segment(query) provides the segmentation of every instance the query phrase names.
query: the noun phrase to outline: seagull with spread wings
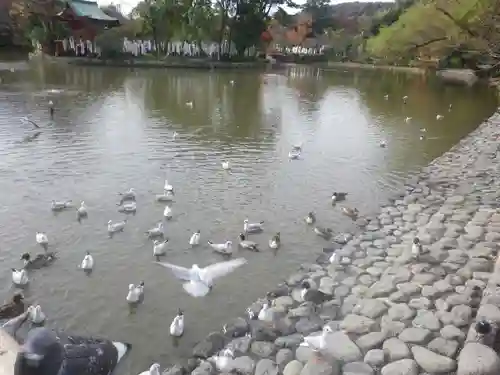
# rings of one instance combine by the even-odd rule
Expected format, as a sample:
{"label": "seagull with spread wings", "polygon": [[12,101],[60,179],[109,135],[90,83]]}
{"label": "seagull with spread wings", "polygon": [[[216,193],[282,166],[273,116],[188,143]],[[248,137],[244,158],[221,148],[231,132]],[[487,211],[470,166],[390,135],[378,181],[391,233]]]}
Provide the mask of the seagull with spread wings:
{"label": "seagull with spread wings", "polygon": [[214,280],[230,273],[247,262],[245,258],[238,258],[233,260],[216,263],[203,268],[200,268],[194,263],[190,269],[172,264],[160,262],[154,262],[171,270],[178,279],[185,281],[183,287],[187,293],[194,297],[202,297],[208,294],[212,287]]}

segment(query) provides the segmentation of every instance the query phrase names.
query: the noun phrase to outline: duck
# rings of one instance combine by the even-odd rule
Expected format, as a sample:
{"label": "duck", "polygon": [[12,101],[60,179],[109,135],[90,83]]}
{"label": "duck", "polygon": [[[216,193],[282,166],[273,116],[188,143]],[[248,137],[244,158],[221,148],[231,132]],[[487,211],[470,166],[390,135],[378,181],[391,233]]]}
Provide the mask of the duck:
{"label": "duck", "polygon": [[41,324],[46,320],[46,316],[43,312],[40,305],[39,305],[34,306],[32,305],[27,308],[29,319],[30,321],[35,324]]}
{"label": "duck", "polygon": [[190,101],[185,103],[187,107],[193,108],[191,107],[193,107],[193,103],[194,102]]}
{"label": "duck", "polygon": [[77,210],[77,218],[79,222],[82,218],[84,218],[88,216],[88,214],[87,208],[84,201],[81,201],[80,206]]}
{"label": "duck", "polygon": [[303,281],[301,285],[302,290],[301,293],[302,300],[308,302],[312,302],[315,304],[319,305],[323,303],[332,299],[333,297],[332,296],[322,292],[320,290],[314,289],[311,287],[311,283],[308,281]]}
{"label": "duck", "polygon": [[327,343],[326,339],[328,334],[332,333],[333,331],[330,326],[326,325],[325,325],[322,330],[322,334],[320,335],[311,335],[304,337],[304,341],[300,344],[300,346],[307,347],[311,348],[314,352],[319,352],[326,348],[327,344]]}
{"label": "duck", "polygon": [[159,202],[172,202],[174,199],[174,195],[173,190],[169,191],[164,191],[164,193],[162,194],[158,194],[155,196],[155,200]]}
{"label": "duck", "polygon": [[257,252],[259,251],[258,246],[255,242],[246,240],[246,238],[244,234],[242,233],[241,232],[239,236],[240,240],[239,245],[241,248]]}
{"label": "duck", "polygon": [[108,234],[111,235],[118,232],[123,232],[127,221],[126,220],[114,223],[110,220],[108,221],[108,226],[107,231],[108,229]]}
{"label": "duck", "polygon": [[272,249],[278,249],[280,246],[281,241],[280,238],[280,232],[277,232],[271,239],[269,242],[269,247]]}
{"label": "duck", "polygon": [[349,193],[343,192],[333,192],[331,199],[332,203],[335,203],[340,201],[344,201],[346,198],[348,194]]}
{"label": "duck", "polygon": [[164,219],[170,220],[172,217],[172,209],[168,206],[166,206],[164,210],[163,215],[166,218]]}
{"label": "duck", "polygon": [[299,158],[301,154],[301,151],[297,149],[292,149],[288,154],[289,159],[294,160]]}
{"label": "duck", "polygon": [[173,320],[170,326],[170,335],[175,337],[179,337],[183,335],[184,331],[184,317],[183,312],[179,309],[178,313],[177,314]]}
{"label": "duck", "polygon": [[249,220],[247,219],[244,220],[244,225],[243,229],[244,233],[258,233],[263,231],[263,227],[264,221],[262,221],[258,223],[249,223]]}
{"label": "duck", "polygon": [[332,229],[328,228],[318,227],[314,227],[314,232],[319,236],[324,238],[328,240],[329,239],[331,238],[333,233]]}
{"label": "duck", "polygon": [[47,250],[49,242],[46,233],[40,232],[36,232],[36,242],[46,250]]}
{"label": "duck", "polygon": [[238,268],[247,263],[246,259],[241,258],[231,260],[212,264],[201,269],[197,264],[193,264],[191,268],[187,268],[164,262],[154,262],[157,264],[170,270],[174,275],[177,278],[184,282],[183,287],[188,294],[194,297],[202,297],[207,295],[213,287],[213,281],[234,271]]}
{"label": "duck", "polygon": [[359,212],[356,208],[342,207],[341,210],[342,213],[347,216],[353,219],[355,219],[359,216]]}
{"label": "duck", "polygon": [[160,369],[160,365],[157,363],[155,363],[151,365],[150,369],[142,372],[138,375],[161,375]]}
{"label": "duck", "polygon": [[167,246],[169,241],[169,239],[165,239],[164,241],[155,240],[153,243],[153,254],[156,258],[158,261],[160,256],[164,256],[166,253]]}
{"label": "duck", "polygon": [[142,280],[139,285],[129,284],[128,293],[126,297],[126,301],[130,304],[134,304],[140,302],[143,296],[144,290],[144,283]]}
{"label": "duck", "polygon": [[379,145],[381,148],[385,148],[387,146],[387,142],[385,140],[381,140],[383,141],[380,141]]}
{"label": "duck", "polygon": [[408,99],[408,95],[407,97],[406,95],[402,97],[403,103],[404,101],[405,105]]}
{"label": "duck", "polygon": [[226,373],[230,372],[231,368],[231,363],[234,357],[234,354],[232,350],[228,348],[224,348],[220,353],[220,355],[218,355],[210,357],[210,361],[214,363],[216,368],[221,372]]}
{"label": "duck", "polygon": [[427,130],[426,128],[420,128],[420,132],[424,133],[428,131]]}
{"label": "duck", "polygon": [[201,231],[199,230],[198,229],[195,233],[194,232],[190,238],[189,242],[189,246],[190,245],[194,247],[194,246],[198,246],[200,242],[201,235]]}
{"label": "duck", "polygon": [[119,205],[118,211],[124,213],[130,213],[135,214],[137,209],[137,205],[135,201],[132,201],[128,202],[121,202]]}
{"label": "duck", "polygon": [[27,271],[23,268],[22,269],[18,269],[12,268],[12,280],[15,285],[22,286],[28,284],[29,280]]}
{"label": "duck", "polygon": [[419,138],[420,141],[422,141],[426,138],[425,137],[424,135],[420,135]]}
{"label": "duck", "polygon": [[56,253],[50,252],[43,254],[39,254],[32,260],[29,253],[22,254],[21,258],[24,262],[23,268],[28,270],[33,269],[38,269],[49,266],[55,261],[56,257]]}
{"label": "duck", "polygon": [[130,200],[135,201],[136,199],[136,193],[134,188],[130,188],[129,190],[123,193],[119,193],[119,194],[121,197],[120,203],[122,203],[125,201]]}
{"label": "duck", "polygon": [[232,248],[232,241],[227,241],[224,243],[220,244],[216,244],[211,241],[208,241],[208,245],[216,252],[225,255],[231,255],[233,251]]}
{"label": "duck", "polygon": [[224,170],[228,170],[230,169],[230,165],[228,161],[224,161],[223,163],[222,161],[222,167]]}
{"label": "duck", "polygon": [[413,240],[411,251],[414,258],[418,258],[418,256],[422,253],[422,249],[423,249],[421,242],[420,244],[420,239],[417,237],[416,236]]}
{"label": "duck", "polygon": [[263,305],[257,316],[258,320],[266,320],[268,317],[268,312],[271,307],[271,301],[267,300]]}
{"label": "duck", "polygon": [[405,121],[406,123],[410,123],[412,119],[412,117],[406,117]]}
{"label": "duck", "polygon": [[304,219],[307,224],[310,225],[316,222],[316,217],[314,213],[313,212],[309,212],[307,216]]}
{"label": "duck", "polygon": [[80,268],[85,271],[92,271],[93,269],[94,264],[94,260],[92,256],[88,250],[81,263]]}
{"label": "duck", "polygon": [[159,222],[156,227],[150,229],[145,232],[145,233],[149,238],[162,237],[164,236],[164,226],[162,222]]}
{"label": "duck", "polygon": [[0,306],[0,319],[9,319],[14,318],[24,313],[25,308],[24,301],[24,296],[20,293],[15,293],[12,298],[11,301]]}
{"label": "duck", "polygon": [[439,114],[437,115],[436,116],[436,120],[441,120],[445,117],[444,116]]}
{"label": "duck", "polygon": [[164,186],[164,192],[172,192],[173,194],[174,189],[172,185],[170,184],[169,183],[167,179],[165,179]]}
{"label": "duck", "polygon": [[[17,354],[16,365],[22,368],[20,375],[48,373],[62,375],[81,375],[91,373],[95,375],[110,375],[131,348],[130,344],[94,337],[85,337],[67,334],[63,331],[54,331],[45,327],[37,327],[29,331],[22,347]],[[46,371],[41,372],[42,369],[50,369],[50,373]]]}
{"label": "duck", "polygon": [[58,201],[52,200],[51,205],[52,212],[53,211],[61,211],[72,206],[72,201],[71,200],[65,201]]}

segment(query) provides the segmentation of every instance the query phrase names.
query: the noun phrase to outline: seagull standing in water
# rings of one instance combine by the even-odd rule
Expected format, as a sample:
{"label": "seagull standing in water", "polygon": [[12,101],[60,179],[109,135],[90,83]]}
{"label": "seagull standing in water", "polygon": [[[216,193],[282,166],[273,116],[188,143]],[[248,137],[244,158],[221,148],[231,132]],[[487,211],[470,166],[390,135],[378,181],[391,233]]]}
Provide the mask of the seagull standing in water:
{"label": "seagull standing in water", "polygon": [[194,297],[202,297],[207,295],[211,289],[215,280],[232,272],[247,262],[245,258],[238,258],[230,261],[216,263],[200,269],[199,266],[194,263],[190,269],[183,267],[168,263],[155,262],[155,263],[171,270],[176,277],[184,282],[183,287],[188,294]]}

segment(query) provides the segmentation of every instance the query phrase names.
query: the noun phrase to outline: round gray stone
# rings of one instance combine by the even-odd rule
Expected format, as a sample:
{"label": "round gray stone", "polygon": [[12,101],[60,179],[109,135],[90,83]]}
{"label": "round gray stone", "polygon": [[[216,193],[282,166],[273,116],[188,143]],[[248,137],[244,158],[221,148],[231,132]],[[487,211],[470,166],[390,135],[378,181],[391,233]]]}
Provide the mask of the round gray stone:
{"label": "round gray stone", "polygon": [[372,349],[367,352],[364,358],[364,362],[370,365],[370,366],[378,368],[382,366],[385,362],[385,354],[383,350],[379,349]]}
{"label": "round gray stone", "polygon": [[399,336],[399,339],[407,343],[418,344],[422,344],[427,342],[431,336],[431,332],[427,329],[421,328],[405,328],[407,329],[403,330]]}
{"label": "round gray stone", "polygon": [[255,370],[255,375],[278,375],[279,370],[275,362],[271,360],[266,358],[267,359],[261,359],[257,364]]}
{"label": "round gray stone", "polygon": [[343,375],[372,375],[374,374],[374,370],[367,364],[362,362],[351,362],[353,363],[348,363],[343,366],[342,371]]}
{"label": "round gray stone", "polygon": [[391,363],[384,366],[381,370],[381,375],[418,375],[418,366],[416,362],[412,359],[403,359]]}
{"label": "round gray stone", "polygon": [[432,374],[439,373],[448,373],[456,370],[457,364],[455,360],[449,358],[435,353],[423,347],[417,346],[413,346],[411,349],[415,360],[418,364],[421,367],[427,372]]}
{"label": "round gray stone", "polygon": [[406,358],[410,358],[410,351],[407,344],[397,338],[388,338],[383,344],[383,350],[388,359],[392,362],[395,361]]}
{"label": "round gray stone", "polygon": [[457,375],[498,375],[500,372],[500,360],[497,354],[490,348],[479,343],[469,343],[464,346],[459,356]]}
{"label": "round gray stone", "polygon": [[296,360],[292,360],[292,361],[288,363],[285,367],[283,371],[283,375],[300,375],[301,372],[303,368],[303,364],[300,362]]}
{"label": "round gray stone", "polygon": [[286,365],[294,359],[294,355],[293,351],[287,348],[283,348],[278,351],[276,355],[276,363],[281,371],[282,370],[283,370]]}

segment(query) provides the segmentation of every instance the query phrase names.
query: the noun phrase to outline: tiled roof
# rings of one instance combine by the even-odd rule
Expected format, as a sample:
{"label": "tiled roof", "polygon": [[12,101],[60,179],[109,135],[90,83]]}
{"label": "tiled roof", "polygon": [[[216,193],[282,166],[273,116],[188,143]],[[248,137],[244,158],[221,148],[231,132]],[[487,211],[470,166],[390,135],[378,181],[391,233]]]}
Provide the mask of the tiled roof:
{"label": "tiled roof", "polygon": [[103,12],[95,1],[79,0],[68,0],[67,4],[74,12],[77,16],[82,17],[86,17],[94,20],[112,22],[117,22],[117,19],[109,16]]}

